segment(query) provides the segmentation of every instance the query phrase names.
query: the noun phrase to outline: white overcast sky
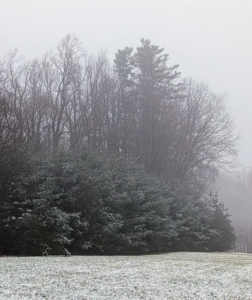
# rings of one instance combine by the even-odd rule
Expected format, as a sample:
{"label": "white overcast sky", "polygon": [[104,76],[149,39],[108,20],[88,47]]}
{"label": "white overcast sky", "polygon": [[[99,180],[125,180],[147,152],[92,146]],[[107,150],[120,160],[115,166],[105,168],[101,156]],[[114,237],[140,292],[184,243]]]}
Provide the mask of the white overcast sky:
{"label": "white overcast sky", "polygon": [[63,36],[69,33],[75,33],[83,43],[84,48],[90,53],[106,48],[111,62],[116,51],[126,46],[135,47],[140,46],[140,38],[148,38],[155,44],[165,48],[165,53],[170,54],[170,65],[179,64],[183,77],[190,76],[198,81],[203,81],[209,84],[211,91],[218,93],[227,93],[229,97],[227,103],[230,109],[230,113],[235,121],[237,129],[241,134],[239,161],[245,165],[252,166],[252,27],[252,0],[91,0],[0,0],[0,57],[4,56],[10,49],[18,48],[19,54],[29,58],[41,57],[48,49],[55,48]]}

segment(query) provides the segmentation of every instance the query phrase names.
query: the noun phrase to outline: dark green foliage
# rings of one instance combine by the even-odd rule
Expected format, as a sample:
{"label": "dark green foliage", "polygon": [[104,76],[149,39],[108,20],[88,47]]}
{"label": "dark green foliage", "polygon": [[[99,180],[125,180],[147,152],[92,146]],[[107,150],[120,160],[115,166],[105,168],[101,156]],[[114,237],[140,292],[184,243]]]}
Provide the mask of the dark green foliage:
{"label": "dark green foliage", "polygon": [[210,212],[209,215],[211,221],[211,225],[217,233],[217,235],[209,241],[209,251],[226,251],[234,247],[236,238],[235,236],[235,232],[232,226],[229,218],[230,216],[227,211],[223,203],[218,201],[218,197],[216,193],[214,196],[211,192],[209,195],[209,199],[206,199],[207,204]]}
{"label": "dark green foliage", "polygon": [[30,174],[22,173],[11,183],[0,211],[1,222],[0,227],[1,249],[2,253],[7,254],[37,255],[58,254],[82,254],[86,253],[101,254],[137,254],[162,252],[174,250],[185,251],[222,251],[230,249],[233,245],[234,235],[226,210],[216,197],[211,197],[207,200],[200,197],[183,188],[169,186],[156,178],[146,173],[144,169],[131,163],[115,158],[108,159],[101,155],[84,153],[78,154],[61,151],[47,157],[30,158],[27,162],[30,166]]}
{"label": "dark green foliage", "polygon": [[[8,189],[0,211],[1,221],[0,229],[1,245],[0,243],[2,253],[27,255],[68,254],[68,250],[64,246],[70,244],[72,240],[70,235],[72,231],[78,232],[78,226],[83,230],[84,225],[80,220],[80,214],[76,213],[72,207],[71,190],[67,194],[62,187],[67,180],[72,181],[72,177],[67,177],[70,175],[64,167],[63,161],[59,162],[55,156],[46,160],[40,157],[40,159],[34,159],[30,158],[26,163],[32,166],[29,177],[26,173],[20,173],[16,179],[13,175],[14,181]],[[62,177],[62,167],[66,173]],[[66,190],[69,188],[66,184]]]}
{"label": "dark green foliage", "polygon": [[226,251],[231,249],[234,247],[235,239],[235,234],[231,224],[227,210],[222,203],[218,201],[217,195],[213,196],[211,192],[209,198],[205,198],[193,195],[186,198],[178,191],[179,198],[174,197],[174,201],[171,205],[173,213],[173,220],[177,220],[181,223],[178,230],[179,234],[177,239],[173,244],[173,250],[208,251]]}
{"label": "dark green foliage", "polygon": [[[169,202],[165,201],[165,186],[155,178],[147,175],[143,170],[121,161],[115,160],[112,164],[110,163],[105,166],[104,175],[99,178],[99,190],[102,196],[103,207],[101,211],[103,223],[102,242],[102,249],[105,253],[112,254],[116,253],[121,254],[145,253],[154,250],[155,244],[151,245],[151,238],[154,232],[158,235],[168,236],[173,236],[170,232],[169,228],[171,222],[168,216],[169,206]],[[168,229],[166,232],[165,227]]]}

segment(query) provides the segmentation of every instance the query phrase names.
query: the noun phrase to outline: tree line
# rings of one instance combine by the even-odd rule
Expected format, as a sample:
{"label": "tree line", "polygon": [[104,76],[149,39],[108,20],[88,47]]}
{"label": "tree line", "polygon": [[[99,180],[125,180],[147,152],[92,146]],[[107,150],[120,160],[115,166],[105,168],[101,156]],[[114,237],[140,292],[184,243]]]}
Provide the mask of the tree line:
{"label": "tree line", "polygon": [[163,53],[164,49],[152,44],[149,40],[141,39],[141,44],[134,53],[132,48],[127,47],[116,53],[112,67],[103,51],[95,55],[87,55],[77,37],[73,35],[67,35],[59,44],[56,51],[49,52],[41,59],[26,61],[18,58],[16,50],[11,52],[1,60],[0,73],[1,152],[10,141],[17,143],[26,142],[39,151],[51,152],[63,147],[75,149],[84,147],[89,150],[111,154],[141,163],[149,173],[154,173],[165,180],[202,185],[217,174],[219,168],[227,165],[236,153],[234,127],[225,105],[225,95],[218,95],[210,91],[206,84],[198,83],[191,79],[180,79],[177,65],[168,67],[169,56]]}
{"label": "tree line", "polygon": [[[178,65],[168,66],[169,56],[164,53],[164,49],[152,44],[150,40],[141,39],[141,44],[134,53],[133,48],[127,47],[117,52],[112,65],[103,51],[95,55],[88,55],[75,35],[66,35],[55,50],[47,53],[41,58],[30,61],[18,57],[17,51],[12,51],[0,61],[0,158],[1,166],[0,177],[1,225],[0,234],[4,242],[1,246],[3,253],[41,254],[47,252],[47,246],[55,254],[63,250],[75,252],[91,248],[108,253],[137,253],[164,251],[171,249],[203,249],[230,249],[234,238],[232,228],[225,209],[215,196],[211,195],[209,200],[203,200],[202,193],[209,182],[217,176],[219,169],[231,164],[236,152],[236,136],[234,132],[234,125],[225,106],[225,95],[218,95],[210,91],[207,85],[190,79],[181,79]],[[224,237],[223,232],[229,237],[223,245],[217,248],[217,237]],[[158,187],[163,186],[158,193],[151,181]],[[90,152],[96,153],[96,158],[91,158]],[[89,166],[88,160],[93,161],[94,167]],[[216,223],[224,225],[217,230]]]}

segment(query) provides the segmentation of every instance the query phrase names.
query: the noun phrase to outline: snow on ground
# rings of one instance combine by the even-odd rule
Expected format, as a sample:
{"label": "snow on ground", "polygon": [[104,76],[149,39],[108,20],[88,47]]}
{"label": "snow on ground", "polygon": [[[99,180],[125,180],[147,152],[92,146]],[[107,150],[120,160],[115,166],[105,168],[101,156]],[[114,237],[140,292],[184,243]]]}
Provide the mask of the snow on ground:
{"label": "snow on ground", "polygon": [[133,256],[81,256],[63,257],[59,256],[53,257],[0,257],[0,299],[85,299],[121,299],[180,299],[238,299],[243,300],[252,299],[252,255],[233,253],[201,253],[179,252],[159,255]]}

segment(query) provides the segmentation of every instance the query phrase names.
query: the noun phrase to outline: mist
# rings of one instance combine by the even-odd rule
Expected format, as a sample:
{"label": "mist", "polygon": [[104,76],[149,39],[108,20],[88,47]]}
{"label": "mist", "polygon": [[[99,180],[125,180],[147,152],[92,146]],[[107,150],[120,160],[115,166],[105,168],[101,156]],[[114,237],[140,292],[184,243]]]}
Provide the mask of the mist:
{"label": "mist", "polygon": [[86,49],[91,53],[106,48],[111,61],[117,50],[129,45],[136,47],[142,37],[151,39],[154,44],[161,45],[170,56],[172,64],[179,63],[183,78],[190,76],[199,82],[203,81],[208,84],[213,92],[220,93],[227,93],[228,97],[227,103],[231,115],[235,120],[237,131],[241,133],[240,147],[238,163],[251,167],[252,138],[250,132],[251,125],[252,95],[252,88],[250,82],[252,75],[252,61],[251,57],[252,45],[250,37],[250,22],[252,15],[252,4],[250,0],[245,0],[241,2],[224,0],[218,1],[181,0],[175,1],[115,1],[111,0],[103,1],[48,1],[13,1],[1,0],[0,25],[5,30],[1,32],[0,41],[0,56],[5,55],[11,49],[19,48],[19,54],[29,58],[40,57],[51,48],[55,48],[62,37],[69,33],[75,33],[83,42]]}
{"label": "mist", "polygon": [[225,205],[228,210],[228,214],[229,214],[236,232],[237,239],[236,242],[236,251],[252,253],[252,186],[252,168],[244,168],[244,169],[231,172],[227,173],[222,173],[218,178],[214,187],[218,194],[219,198]]}
{"label": "mist", "polygon": [[[7,111],[3,124],[8,124],[9,135],[4,133],[3,145],[14,144],[22,136],[33,145],[50,153],[61,147],[77,148],[87,144],[89,149],[129,159],[143,166],[149,173],[153,173],[167,181],[187,185],[205,195],[216,179],[216,184],[212,189],[218,193],[218,199],[228,207],[237,238],[236,251],[252,252],[251,237],[252,193],[251,189],[252,143],[251,127],[252,95],[252,46],[250,25],[252,16],[252,2],[247,0],[241,2],[199,0],[157,1],[79,1],[60,1],[2,0],[0,4],[0,25],[3,30],[0,35],[1,95],[9,95],[1,103],[2,113]],[[170,73],[162,72],[162,82],[158,84],[160,98],[150,98],[150,90],[140,91],[142,82],[139,73],[145,74],[137,50],[145,45],[154,45],[161,56]],[[60,68],[64,69],[64,62],[69,63],[71,71],[62,90]],[[74,49],[76,56],[68,61],[60,56],[67,48]],[[128,74],[122,74],[120,62],[127,58]],[[142,111],[143,98],[151,99]],[[47,92],[51,89],[59,92],[58,97]],[[163,103],[163,95],[170,100],[169,105]],[[8,99],[13,99],[13,107],[7,107]],[[92,89],[95,84],[100,94],[96,95]],[[166,118],[171,108],[173,113],[168,122]],[[167,81],[174,90],[168,92]],[[183,96],[187,99],[182,101],[183,85],[186,91]],[[69,98],[59,98],[66,92]],[[120,105],[115,101],[120,94]],[[16,107],[16,103],[20,104],[20,112]],[[117,69],[113,60],[117,58]],[[119,93],[123,89],[125,96]],[[126,97],[130,103],[125,104]],[[80,105],[82,100],[86,107]]]}

